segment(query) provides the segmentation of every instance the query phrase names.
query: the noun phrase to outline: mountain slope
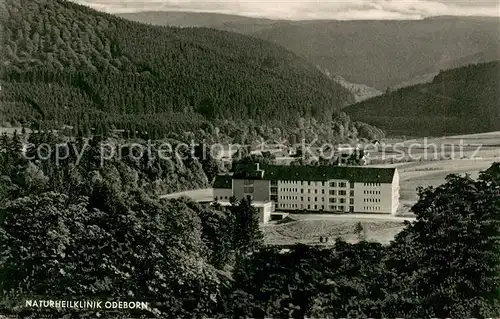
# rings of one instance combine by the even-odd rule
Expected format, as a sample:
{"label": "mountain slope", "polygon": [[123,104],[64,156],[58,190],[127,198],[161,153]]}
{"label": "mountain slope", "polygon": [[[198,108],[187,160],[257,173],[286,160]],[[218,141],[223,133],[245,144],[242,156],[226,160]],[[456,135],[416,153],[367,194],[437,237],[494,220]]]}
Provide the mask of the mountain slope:
{"label": "mountain slope", "polygon": [[144,25],[99,12],[73,3],[59,0],[8,0],[7,5],[8,14],[5,26],[5,44],[1,58],[4,66],[1,115],[7,119],[28,122],[33,120],[73,124],[96,119],[109,119],[116,126],[139,119],[150,120],[152,126],[171,126],[173,130],[180,130],[199,121],[217,119],[253,119],[263,121],[295,121],[300,116],[317,116],[331,113],[354,100],[347,90],[332,82],[311,64],[280,47],[258,39],[237,34],[201,28],[170,28]]}
{"label": "mountain slope", "polygon": [[342,77],[337,75],[338,76],[332,76],[331,79],[345,88],[354,95],[355,103],[360,102],[383,94],[383,92],[371,87],[361,84],[351,83],[346,80]]}
{"label": "mountain slope", "polygon": [[141,23],[156,25],[186,27],[204,27],[240,33],[249,34],[270,28],[280,20],[276,20],[261,18],[253,18],[235,15],[200,12],[188,12],[172,11],[168,12],[148,11],[149,12],[125,13],[118,14],[118,16]]}
{"label": "mountain slope", "polygon": [[[190,25],[190,21],[199,25],[249,34],[278,44],[304,57],[321,68],[330,70],[351,82],[364,84],[383,91],[388,87],[396,86],[404,82],[445,69],[462,66],[472,63],[486,62],[500,59],[500,32],[500,22],[498,18],[478,17],[435,17],[417,21],[288,21],[263,22],[259,19],[253,20],[243,17],[218,15],[210,13],[198,14],[168,12],[170,13],[156,13],[149,18],[147,13],[125,15],[133,20],[139,17],[141,21],[149,21],[156,24]],[[211,21],[205,25],[199,15],[204,15]]]}
{"label": "mountain slope", "polygon": [[426,136],[434,136],[475,133],[500,130],[500,61],[467,66],[440,72],[430,83],[403,88],[350,106],[346,111],[354,120],[366,122],[381,128],[391,135]]}

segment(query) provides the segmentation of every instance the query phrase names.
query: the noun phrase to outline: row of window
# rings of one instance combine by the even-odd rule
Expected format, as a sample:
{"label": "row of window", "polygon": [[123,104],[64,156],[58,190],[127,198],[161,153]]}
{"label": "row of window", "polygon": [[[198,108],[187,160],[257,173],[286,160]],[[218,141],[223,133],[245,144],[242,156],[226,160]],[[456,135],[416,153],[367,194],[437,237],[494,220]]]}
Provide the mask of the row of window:
{"label": "row of window", "polygon": [[364,183],[364,186],[381,186],[381,183]]}
{"label": "row of window", "polygon": [[[330,210],[335,211],[345,211],[345,206],[342,206],[330,205]],[[353,211],[353,208],[350,210]]]}
{"label": "row of window", "polygon": [[[319,209],[324,210],[326,206],[322,205],[316,205],[307,204],[309,205],[299,204],[280,204],[277,206],[281,208],[294,209],[306,209],[311,210],[309,209],[317,210]],[[340,211],[344,212],[346,208],[345,206],[341,205],[340,206],[334,205],[330,205],[328,210],[335,211]],[[349,206],[349,210],[350,212],[354,212],[354,206]]]}
{"label": "row of window", "polygon": [[364,209],[366,211],[380,211],[380,207],[374,206],[365,206]]}
{"label": "row of window", "polygon": [[284,208],[301,209],[305,209],[305,207],[307,207],[307,209],[311,209],[318,210],[320,206],[320,209],[324,210],[325,205],[311,205],[309,204],[306,206],[303,204],[288,204],[284,203],[286,204],[279,204],[279,207]]}
{"label": "row of window", "polygon": [[379,190],[364,190],[364,194],[381,194],[381,191]]}
{"label": "row of window", "polygon": [[[329,190],[329,195],[333,195],[346,196],[347,194],[346,190]],[[296,192],[299,190],[295,188],[281,188],[280,191],[283,192]],[[349,193],[350,196],[354,196],[354,192],[352,189]],[[314,191],[314,194],[318,194],[318,190],[316,188]],[[321,191],[321,194],[325,194],[325,190],[323,188]],[[302,194],[304,193],[304,189],[300,189],[300,193]],[[309,190],[308,188],[307,193],[310,194],[312,193],[310,189]],[[272,191],[274,191],[273,188]]]}
{"label": "row of window", "polygon": [[[326,182],[324,181],[320,182],[310,181],[279,181],[283,184],[303,185],[304,187],[305,185],[312,186],[321,186],[325,187],[326,186]],[[347,186],[347,182],[330,182],[328,187],[333,187],[346,188]],[[277,185],[277,181],[271,181],[271,185],[273,186]],[[354,188],[354,182],[350,182],[350,188]]]}
{"label": "row of window", "polygon": [[[342,198],[329,198],[329,203],[346,203],[346,198]],[[279,199],[282,200],[298,200],[299,198],[298,196],[279,196]],[[318,197],[314,197],[314,200],[311,200],[311,197],[307,197],[307,200],[305,201],[312,201],[316,202],[318,201]],[[352,206],[354,203],[354,199],[350,197],[349,202]],[[319,199],[320,203],[322,200],[323,202],[327,200],[326,199],[325,197],[320,197]],[[303,202],[304,201],[304,197],[300,197],[300,202],[301,201]],[[366,198],[365,201],[366,203]]]}
{"label": "row of window", "polygon": [[[329,201],[329,203],[339,203],[343,204],[346,203],[346,199],[344,198],[330,198]],[[349,204],[352,205],[354,204],[354,199],[350,198],[352,199],[349,199]]]}
{"label": "row of window", "polygon": [[366,203],[367,202],[381,202],[381,199],[379,198],[364,198],[364,202]]}
{"label": "row of window", "polygon": [[[300,198],[297,196],[280,196],[278,197],[282,200],[297,200]],[[326,198],[319,197],[319,201],[326,201]],[[314,197],[314,201],[316,202],[318,201],[318,197]],[[304,201],[304,197],[301,196],[300,199],[300,201]],[[311,201],[311,197],[307,197],[307,200],[305,201]]]}
{"label": "row of window", "polygon": [[[331,195],[333,195],[346,196],[347,194],[345,190],[340,190],[337,192],[334,190],[332,190],[328,193]],[[350,191],[350,196],[354,196],[354,191]]]}
{"label": "row of window", "polygon": [[229,196],[221,196],[220,198],[216,196],[215,195],[214,200],[217,201],[219,199],[224,200],[228,200],[229,198]]}

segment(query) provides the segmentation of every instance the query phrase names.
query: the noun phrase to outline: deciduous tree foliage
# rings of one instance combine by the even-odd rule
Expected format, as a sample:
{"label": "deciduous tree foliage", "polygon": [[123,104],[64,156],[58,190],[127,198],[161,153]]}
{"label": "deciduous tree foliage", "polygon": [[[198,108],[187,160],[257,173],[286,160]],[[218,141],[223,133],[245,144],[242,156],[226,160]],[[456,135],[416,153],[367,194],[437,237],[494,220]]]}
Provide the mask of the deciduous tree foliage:
{"label": "deciduous tree foliage", "polygon": [[[116,300],[145,300],[151,302],[152,312],[119,311],[126,317],[153,316],[158,318],[187,317],[235,318],[254,317],[326,317],[333,318],[416,317],[483,318],[500,316],[499,294],[500,164],[496,163],[481,174],[479,180],[451,175],[440,187],[420,189],[420,198],[413,210],[417,216],[388,246],[364,241],[352,245],[338,239],[332,248],[297,245],[286,251],[264,245],[256,211],[249,199],[233,199],[233,205],[227,208],[190,202],[185,199],[159,200],[148,184],[149,167],[140,160],[124,159],[100,166],[95,157],[99,141],[93,141],[81,164],[72,164],[73,155],[59,166],[40,158],[26,159],[17,146],[4,148],[0,154],[2,191],[0,206],[0,313],[34,315],[33,310],[18,306],[28,296],[39,295],[54,298],[112,298]],[[69,312],[71,316],[97,317],[95,311],[51,310],[46,314],[58,317]],[[18,145],[14,138],[4,136],[0,140],[5,145]],[[175,170],[202,170],[201,166],[176,166]],[[49,140],[58,138],[47,134],[31,137]],[[181,185],[189,180],[179,179]]]}
{"label": "deciduous tree foliage", "polygon": [[418,317],[426,316],[441,317],[445,316],[460,317],[485,317],[498,316],[498,303],[500,283],[499,271],[500,219],[500,185],[497,181],[500,171],[498,163],[483,173],[477,182],[468,177],[449,176],[445,184],[437,188],[420,189],[420,200],[413,208],[418,220],[398,235],[393,245],[391,267],[395,267],[400,274],[402,289],[400,298],[418,297],[413,299],[407,314]]}

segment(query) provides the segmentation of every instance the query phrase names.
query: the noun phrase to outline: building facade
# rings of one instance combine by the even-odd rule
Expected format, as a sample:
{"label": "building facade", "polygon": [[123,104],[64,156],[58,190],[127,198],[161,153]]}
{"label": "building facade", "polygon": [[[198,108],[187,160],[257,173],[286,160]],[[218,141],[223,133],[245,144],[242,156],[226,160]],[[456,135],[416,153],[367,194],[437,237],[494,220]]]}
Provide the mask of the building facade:
{"label": "building facade", "polygon": [[[271,219],[271,216],[274,211],[275,207],[274,206],[274,202],[270,201],[261,202],[257,201],[252,201],[252,205],[256,210],[257,213],[259,217],[259,222],[264,224],[268,223]],[[231,206],[231,202],[230,201],[222,200],[217,200],[218,204],[224,207]]]}
{"label": "building facade", "polygon": [[[248,165],[238,165],[232,176],[218,176],[214,185],[214,196],[217,200],[227,196],[233,196],[238,199],[249,196],[255,201],[273,201],[277,210],[302,210],[324,212],[364,213],[373,213],[396,214],[399,204],[399,175],[397,169],[389,168],[318,166],[269,166],[261,167],[257,164]],[[223,184],[225,188],[219,187]]]}

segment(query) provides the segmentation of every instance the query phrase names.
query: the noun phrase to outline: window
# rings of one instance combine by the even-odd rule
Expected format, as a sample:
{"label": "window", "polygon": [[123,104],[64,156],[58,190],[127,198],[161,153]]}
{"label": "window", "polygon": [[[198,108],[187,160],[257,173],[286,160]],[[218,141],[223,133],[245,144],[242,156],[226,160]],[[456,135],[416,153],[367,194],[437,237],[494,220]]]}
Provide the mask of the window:
{"label": "window", "polygon": [[344,211],[345,207],[344,209],[344,206],[338,206],[338,208],[340,211]]}
{"label": "window", "polygon": [[316,188],[314,192],[316,195],[318,192],[318,190]]}
{"label": "window", "polygon": [[301,197],[301,201],[304,201],[304,197]]}
{"label": "window", "polygon": [[354,196],[354,192],[352,189],[350,192],[350,196],[353,197]]}
{"label": "window", "polygon": [[354,182],[350,182],[350,188],[354,188]]}
{"label": "window", "polygon": [[334,182],[330,182],[330,187],[336,187],[336,183]]}
{"label": "window", "polygon": [[314,209],[316,210],[317,209],[317,205],[314,205]]}
{"label": "window", "polygon": [[353,205],[354,203],[354,199],[351,198],[349,201],[350,205]]}
{"label": "window", "polygon": [[339,187],[344,188],[346,187],[346,183],[344,182],[340,182],[339,185]]}
{"label": "window", "polygon": [[308,196],[307,201],[310,201],[310,197],[309,198]]}
{"label": "window", "polygon": [[244,180],[244,185],[252,185],[253,183],[253,181],[251,180]]}
{"label": "window", "polygon": [[346,195],[346,191],[344,190],[339,190],[338,194],[341,196],[345,196]]}
{"label": "window", "polygon": [[324,194],[325,194],[325,190],[323,188],[321,193]]}
{"label": "window", "polygon": [[336,198],[330,198],[329,201],[331,203],[336,203],[337,202]]}
{"label": "window", "polygon": [[253,193],[254,191],[254,187],[252,186],[245,186],[244,189],[244,193]]}
{"label": "window", "polygon": [[325,186],[325,182],[323,180],[322,185],[323,186]]}
{"label": "window", "polygon": [[336,191],[334,190],[330,190],[329,193],[331,195],[336,195]]}
{"label": "window", "polygon": [[315,196],[314,201],[317,202],[317,197],[316,198]]}
{"label": "window", "polygon": [[340,203],[344,204],[345,202],[345,198],[340,198]]}
{"label": "window", "polygon": [[309,187],[311,184],[311,182],[309,180],[308,183]]}
{"label": "window", "polygon": [[301,193],[304,193],[304,189],[301,189]]}
{"label": "window", "polygon": [[350,206],[349,208],[349,212],[353,213],[354,211],[354,206]]}

